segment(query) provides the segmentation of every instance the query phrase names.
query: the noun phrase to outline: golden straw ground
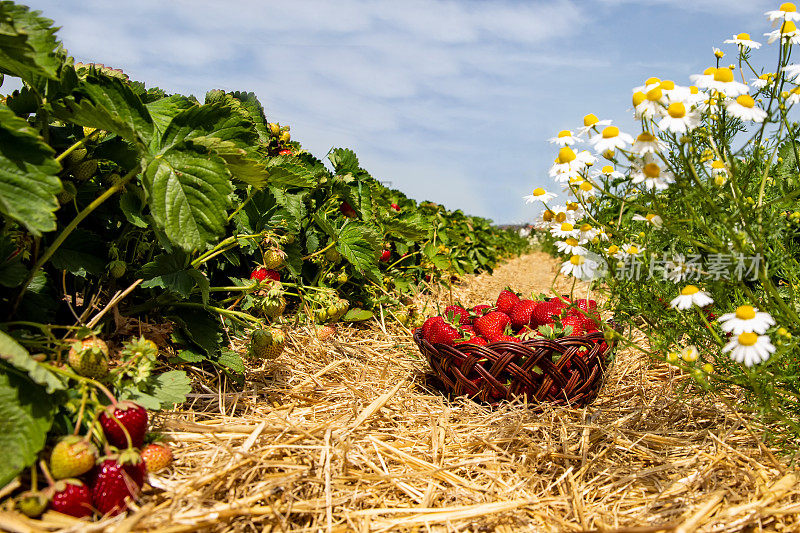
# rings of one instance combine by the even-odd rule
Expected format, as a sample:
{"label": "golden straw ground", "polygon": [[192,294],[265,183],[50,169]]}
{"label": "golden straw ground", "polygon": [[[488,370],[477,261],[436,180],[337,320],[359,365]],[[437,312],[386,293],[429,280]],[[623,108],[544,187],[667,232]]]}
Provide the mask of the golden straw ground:
{"label": "golden straw ground", "polygon": [[[200,386],[184,410],[159,416],[160,427],[175,445],[175,465],[167,475],[153,477],[146,505],[123,520],[107,520],[110,531],[196,531],[622,531],[637,532],[680,531],[800,530],[800,486],[795,472],[756,439],[746,420],[720,403],[675,392],[684,378],[667,365],[652,365],[631,350],[618,353],[598,399],[584,410],[546,408],[538,413],[514,403],[490,409],[463,398],[451,401],[424,387],[425,364],[404,327],[374,322],[364,327],[341,328],[334,340],[319,342],[307,328],[291,331],[285,353],[276,361],[252,369],[243,387],[227,383]],[[524,291],[548,292],[557,264],[547,255],[536,252],[502,266],[492,276],[480,275],[452,293],[467,304],[489,301],[507,284]],[[43,521],[19,523],[65,527],[48,516]],[[449,302],[449,290],[439,295],[441,304]],[[0,528],[9,526],[8,517],[0,515]],[[90,531],[73,522],[74,531]]]}

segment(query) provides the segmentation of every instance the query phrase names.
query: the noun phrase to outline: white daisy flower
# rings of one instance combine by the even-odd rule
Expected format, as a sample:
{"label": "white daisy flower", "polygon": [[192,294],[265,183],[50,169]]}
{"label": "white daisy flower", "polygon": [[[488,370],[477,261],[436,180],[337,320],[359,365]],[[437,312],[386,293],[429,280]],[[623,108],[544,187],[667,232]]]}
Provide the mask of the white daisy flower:
{"label": "white daisy flower", "polygon": [[655,153],[664,151],[666,148],[666,144],[655,136],[648,132],[643,132],[637,136],[631,148],[632,153],[642,156],[647,153]]}
{"label": "white daisy flower", "polygon": [[690,75],[690,79],[695,83],[697,87],[705,89],[707,83],[713,81],[714,75],[716,71],[716,67],[708,67],[702,74],[698,74]]}
{"label": "white daisy flower", "polygon": [[553,236],[566,239],[567,238],[579,238],[580,235],[578,230],[575,229],[572,223],[568,222],[564,222],[559,225],[551,229],[551,233]]}
{"label": "white daisy flower", "polygon": [[[765,73],[756,78],[751,79],[751,86],[758,90],[762,89],[771,83],[774,78],[774,74],[770,73]],[[787,67],[783,69],[786,71],[786,76],[788,80],[800,74],[800,71],[790,77]]]}
{"label": "white daisy flower", "polygon": [[787,2],[780,5],[778,10],[773,10],[765,12],[765,14],[770,22],[771,22],[773,27],[777,27],[782,21],[800,21],[800,15],[797,11],[795,4],[790,2]]}
{"label": "white daisy flower", "polygon": [[569,202],[566,206],[566,211],[568,214],[569,221],[574,224],[585,215],[585,211],[583,207],[580,203],[574,202]]}
{"label": "white daisy flower", "polygon": [[591,241],[601,233],[598,229],[592,227],[591,224],[585,223],[578,227],[580,234],[581,243],[585,243]]}
{"label": "white daisy flower", "polygon": [[717,99],[712,97],[708,97],[710,98],[705,99],[699,104],[699,108],[703,113],[707,113],[714,114],[718,113],[720,108],[719,103]]}
{"label": "white daisy flower", "polygon": [[678,283],[690,277],[696,277],[699,273],[699,265],[691,262],[687,262],[684,255],[678,254],[670,260],[666,262],[664,270],[664,278],[674,283]]}
{"label": "white daisy flower", "polygon": [[784,42],[792,44],[800,44],[800,33],[792,20],[788,20],[782,23],[780,28],[768,33],[763,34],[768,37],[768,44],[771,44],[780,38]]}
{"label": "white daisy flower", "polygon": [[650,118],[662,114],[664,108],[669,100],[665,97],[664,92],[659,86],[655,86],[646,93],[640,92],[633,93],[632,101],[636,118]]}
{"label": "white daisy flower", "polygon": [[699,350],[693,345],[689,345],[685,347],[680,351],[680,356],[683,360],[687,362],[692,363],[698,360],[699,356]]}
{"label": "white daisy flower", "polygon": [[656,162],[654,157],[648,153],[642,160],[638,161],[632,169],[631,176],[631,182],[635,184],[642,184],[646,189],[653,190],[663,190],[667,189],[669,185],[675,181],[674,175],[670,172],[662,169]]}
{"label": "white daisy flower", "polygon": [[722,350],[723,352],[730,352],[731,359],[739,363],[744,363],[747,368],[760,363],[767,361],[776,348],[771,342],[769,337],[765,335],[760,335],[750,332],[744,332],[733,338]]}
{"label": "white daisy flower", "polygon": [[541,230],[546,229],[550,229],[555,217],[555,212],[550,209],[546,209],[540,213],[535,223],[534,222],[534,227]]}
{"label": "white daisy flower", "polygon": [[597,153],[603,153],[610,150],[614,150],[625,147],[633,142],[633,138],[628,134],[621,132],[617,126],[608,126],[603,129],[601,133],[592,137],[590,141]]}
{"label": "white daisy flower", "polygon": [[633,88],[633,92],[641,92],[646,93],[652,89],[660,86],[662,82],[661,78],[655,77],[650,77],[645,81],[644,85]]}
{"label": "white daisy flower", "polygon": [[597,267],[598,266],[596,262],[582,255],[572,255],[569,260],[564,262],[560,270],[563,275],[570,275],[583,280],[589,280],[593,278]]}
{"label": "white daisy flower", "polygon": [[598,131],[601,127],[609,126],[612,122],[611,120],[599,120],[597,116],[592,113],[585,115],[583,119],[584,127],[579,129],[577,135],[581,137],[585,136],[592,130]]}
{"label": "white daisy flower", "polygon": [[742,120],[757,122],[763,122],[767,115],[766,111],[756,107],[754,99],[748,95],[740,95],[734,100],[727,101],[726,107],[727,111],[733,116]]}
{"label": "white daisy flower", "polygon": [[660,129],[670,131],[677,134],[682,134],[697,128],[701,122],[700,112],[697,110],[691,110],[687,111],[685,103],[680,102],[672,102],[667,108],[667,115],[659,121],[658,125]]}
{"label": "white daisy flower", "polygon": [[719,160],[714,160],[707,164],[707,166],[712,176],[722,175],[727,176],[727,165],[723,161]]}
{"label": "white daisy flower", "polygon": [[619,249],[617,251],[613,256],[618,259],[623,260],[629,257],[637,256],[643,252],[646,249],[634,243],[629,243],[617,248]]}
{"label": "white daisy flower", "polygon": [[527,203],[531,203],[539,201],[545,203],[558,196],[554,193],[551,193],[544,190],[544,189],[540,187],[535,189],[534,189],[531,195],[525,196],[523,198]]}
{"label": "white daisy flower", "polygon": [[791,90],[786,98],[786,103],[789,105],[794,105],[800,102],[800,87],[796,87]]}
{"label": "white daisy flower", "polygon": [[699,307],[704,307],[714,302],[713,299],[705,292],[701,290],[695,285],[686,285],[681,291],[679,296],[673,299],[670,303],[670,307],[680,310],[689,309],[692,305],[696,305]]}
{"label": "white daisy flower", "polygon": [[748,93],[749,89],[745,84],[735,81],[733,71],[728,67],[720,67],[715,69],[712,80],[705,80],[697,83],[698,87],[711,90],[715,90],[728,96],[733,97]]}
{"label": "white daisy flower", "polygon": [[577,153],[568,146],[564,146],[559,151],[559,155],[549,172],[550,177],[554,177],[554,180],[560,183],[566,183],[571,178],[579,175],[582,170],[596,162],[596,158],[587,150],[583,150]]}
{"label": "white daisy flower", "polygon": [[651,224],[657,228],[662,227],[663,223],[663,219],[657,214],[650,213],[645,216],[640,215],[636,214],[631,219],[638,221],[643,221]]}
{"label": "white daisy flower", "polygon": [[610,165],[605,165],[599,170],[594,172],[593,178],[619,179],[625,177],[622,173],[614,169],[614,167]]}
{"label": "white daisy flower", "polygon": [[[800,64],[792,64],[784,67],[783,70],[785,74],[787,80],[791,81],[796,79],[800,74]],[[770,75],[774,77],[771,73]]]}
{"label": "white daisy flower", "polygon": [[775,321],[768,312],[759,312],[757,308],[749,305],[744,305],[737,308],[735,312],[724,314],[718,318],[721,328],[724,332],[736,335],[745,332],[753,332],[759,334],[765,333],[770,326],[775,325]]}
{"label": "white daisy flower", "polygon": [[735,44],[747,48],[751,48],[756,49],[760,48],[761,44],[757,42],[753,41],[748,33],[741,33],[737,35],[733,35],[732,39],[725,40],[724,43],[729,44]]}
{"label": "white daisy flower", "polygon": [[574,190],[573,191],[577,196],[585,200],[595,197],[597,192],[595,188],[591,182],[585,180],[574,186],[573,185]]}
{"label": "white daisy flower", "polygon": [[573,134],[570,130],[562,130],[557,136],[549,139],[549,143],[556,144],[563,146],[571,145],[578,141],[578,140]]}
{"label": "white daisy flower", "polygon": [[570,237],[563,241],[556,241],[555,245],[559,253],[574,255],[586,255],[587,249],[579,245],[579,240],[575,238]]}

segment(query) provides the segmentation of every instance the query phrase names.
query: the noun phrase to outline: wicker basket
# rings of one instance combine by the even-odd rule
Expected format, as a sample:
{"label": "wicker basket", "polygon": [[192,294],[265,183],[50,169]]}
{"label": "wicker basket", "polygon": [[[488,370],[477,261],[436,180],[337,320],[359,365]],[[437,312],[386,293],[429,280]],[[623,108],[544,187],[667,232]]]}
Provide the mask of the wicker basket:
{"label": "wicker basket", "polygon": [[[466,395],[494,405],[505,399],[526,396],[531,403],[547,402],[557,405],[582,406],[594,399],[601,386],[608,355],[613,347],[603,342],[603,334],[598,331],[581,336],[565,337],[553,340],[539,338],[518,343],[508,342],[496,342],[483,346],[468,344],[453,346],[438,343],[432,344],[423,338],[420,328],[414,333],[414,339],[435,374],[440,388],[453,395]],[[578,353],[585,348],[586,352],[582,355]]]}

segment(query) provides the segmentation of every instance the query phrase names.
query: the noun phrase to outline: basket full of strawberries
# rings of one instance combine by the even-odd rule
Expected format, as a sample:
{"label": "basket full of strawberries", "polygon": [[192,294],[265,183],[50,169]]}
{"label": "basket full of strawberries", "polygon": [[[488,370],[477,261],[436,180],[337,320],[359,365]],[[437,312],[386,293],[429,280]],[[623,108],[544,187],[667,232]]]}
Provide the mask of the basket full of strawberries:
{"label": "basket full of strawberries", "polygon": [[456,305],[447,306],[443,315],[428,318],[414,333],[414,339],[435,374],[440,388],[453,395],[466,395],[492,404],[525,396],[531,403],[548,402],[555,404],[578,406],[587,404],[595,397],[600,387],[611,345],[601,330],[601,321],[595,300],[560,298],[521,299],[512,289],[501,292],[495,305],[479,305],[469,309]]}

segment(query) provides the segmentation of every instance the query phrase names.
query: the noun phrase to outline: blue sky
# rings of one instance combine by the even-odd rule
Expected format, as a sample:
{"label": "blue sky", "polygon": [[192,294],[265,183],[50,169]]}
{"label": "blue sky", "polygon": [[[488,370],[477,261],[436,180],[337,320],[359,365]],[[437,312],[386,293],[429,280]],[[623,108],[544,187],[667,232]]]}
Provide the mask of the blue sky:
{"label": "blue sky", "polygon": [[[652,75],[689,85],[688,76],[713,64],[712,46],[721,47],[733,62],[736,47],[721,44],[735,33],[747,32],[759,42],[770,28],[763,13],[781,3],[757,0],[601,0],[457,1],[315,0],[271,1],[141,0],[134,2],[99,0],[31,0],[26,4],[56,21],[64,47],[79,61],[102,63],[122,69],[132,78],[168,91],[201,96],[215,88],[256,92],[270,119],[292,126],[292,135],[317,156],[323,157],[331,147],[351,147],[371,174],[419,200],[431,200],[503,223],[530,221],[538,210],[520,199],[538,185],[553,190],[546,173],[557,151],[546,141],[562,129],[579,127],[586,112],[614,119],[630,131],[634,126],[629,113],[631,89]],[[775,48],[767,46],[763,56],[772,66]],[[0,90],[7,93],[14,86],[7,83]]]}

